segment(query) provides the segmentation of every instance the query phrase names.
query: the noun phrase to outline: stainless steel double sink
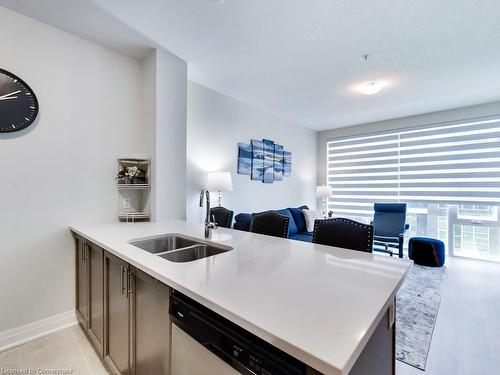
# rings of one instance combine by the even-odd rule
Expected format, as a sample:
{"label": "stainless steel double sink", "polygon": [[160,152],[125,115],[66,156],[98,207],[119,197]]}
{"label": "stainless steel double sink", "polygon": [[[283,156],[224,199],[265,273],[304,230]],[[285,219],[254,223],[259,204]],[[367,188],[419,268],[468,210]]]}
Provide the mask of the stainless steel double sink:
{"label": "stainless steel double sink", "polygon": [[174,262],[188,262],[212,256],[232,250],[232,248],[206,243],[202,241],[177,234],[168,234],[163,236],[147,239],[136,240],[129,243],[143,250],[147,251],[167,260]]}

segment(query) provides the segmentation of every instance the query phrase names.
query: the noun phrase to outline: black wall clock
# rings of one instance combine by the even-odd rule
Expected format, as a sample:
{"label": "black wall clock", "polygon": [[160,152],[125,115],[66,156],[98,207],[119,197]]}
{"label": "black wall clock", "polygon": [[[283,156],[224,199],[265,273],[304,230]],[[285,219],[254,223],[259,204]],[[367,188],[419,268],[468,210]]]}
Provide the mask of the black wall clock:
{"label": "black wall clock", "polygon": [[38,101],[32,89],[21,79],[13,74],[0,68],[0,133],[7,133],[19,131],[27,128],[34,122],[38,114],[39,106]]}

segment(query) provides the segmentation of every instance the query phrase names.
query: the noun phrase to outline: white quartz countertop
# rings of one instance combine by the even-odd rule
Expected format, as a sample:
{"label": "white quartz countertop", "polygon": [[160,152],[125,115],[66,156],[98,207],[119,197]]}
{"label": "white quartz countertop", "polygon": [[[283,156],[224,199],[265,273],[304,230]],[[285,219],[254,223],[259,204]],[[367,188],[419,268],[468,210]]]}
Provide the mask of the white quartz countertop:
{"label": "white quartz countertop", "polygon": [[220,228],[214,231],[208,241],[231,247],[232,251],[207,258],[185,263],[174,263],[131,245],[129,241],[166,234],[180,234],[197,238],[205,242],[203,225],[191,224],[184,221],[169,221],[157,223],[118,223],[70,226],[72,230],[182,293],[190,297],[324,374],[348,374],[395,295],[413,262],[381,255],[366,253]]}

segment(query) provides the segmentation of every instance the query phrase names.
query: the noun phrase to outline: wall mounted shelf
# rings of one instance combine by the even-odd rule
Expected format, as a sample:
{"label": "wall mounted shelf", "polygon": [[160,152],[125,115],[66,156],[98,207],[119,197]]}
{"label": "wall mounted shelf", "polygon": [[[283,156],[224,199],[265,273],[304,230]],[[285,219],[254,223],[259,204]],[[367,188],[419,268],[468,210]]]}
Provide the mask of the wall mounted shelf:
{"label": "wall mounted shelf", "polygon": [[[142,176],[131,178],[127,176],[117,180],[117,187],[119,194],[119,208],[118,219],[125,222],[148,221],[151,219],[150,204],[151,183],[150,185],[151,160],[148,156],[140,155],[129,155],[118,158],[118,172],[125,170],[128,171],[132,168],[137,168],[143,172]],[[141,183],[135,183],[138,179]]]}
{"label": "wall mounted shelf", "polygon": [[150,184],[117,184],[117,188],[119,189],[134,190],[134,189],[139,190],[144,190],[142,189],[148,190],[151,188]]}

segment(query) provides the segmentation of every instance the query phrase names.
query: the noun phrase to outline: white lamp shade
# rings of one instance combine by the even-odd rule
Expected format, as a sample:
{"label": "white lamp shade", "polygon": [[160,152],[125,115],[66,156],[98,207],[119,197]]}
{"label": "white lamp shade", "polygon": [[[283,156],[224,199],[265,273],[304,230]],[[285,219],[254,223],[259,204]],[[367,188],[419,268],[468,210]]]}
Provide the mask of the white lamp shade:
{"label": "white lamp shade", "polygon": [[332,188],[329,186],[324,185],[320,186],[317,186],[316,189],[316,197],[319,198],[329,198],[333,196],[332,192]]}
{"label": "white lamp shade", "polygon": [[233,191],[231,174],[228,172],[209,172],[207,180],[207,187],[209,191]]}

